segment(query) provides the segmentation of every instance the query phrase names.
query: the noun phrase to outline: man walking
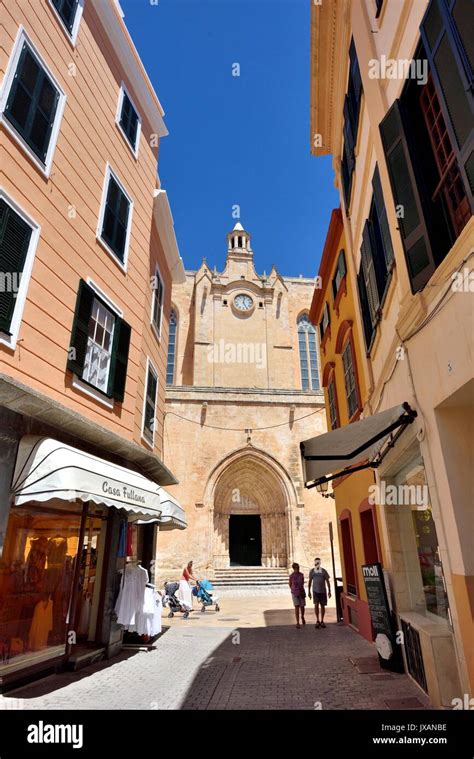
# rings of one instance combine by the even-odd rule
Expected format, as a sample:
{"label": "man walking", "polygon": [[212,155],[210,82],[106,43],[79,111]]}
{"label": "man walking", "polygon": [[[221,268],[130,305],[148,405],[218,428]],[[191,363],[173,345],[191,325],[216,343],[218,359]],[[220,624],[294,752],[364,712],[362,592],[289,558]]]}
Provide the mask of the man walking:
{"label": "man walking", "polygon": [[297,629],[301,629],[300,620],[300,610],[301,612],[301,620],[303,625],[306,625],[305,616],[305,603],[304,576],[299,567],[299,563],[293,563],[292,566],[293,571],[289,578],[289,585],[295,610],[296,624]]}
{"label": "man walking", "polygon": [[[327,597],[331,598],[330,577],[327,571],[321,567],[321,562],[320,558],[315,558],[314,562],[314,566],[309,573],[308,595],[311,599],[311,590],[313,586],[313,597],[316,619],[315,628],[327,628],[324,622],[325,608],[327,604]],[[321,622],[319,618],[319,606],[321,606]],[[326,592],[326,584],[327,586],[327,595]]]}

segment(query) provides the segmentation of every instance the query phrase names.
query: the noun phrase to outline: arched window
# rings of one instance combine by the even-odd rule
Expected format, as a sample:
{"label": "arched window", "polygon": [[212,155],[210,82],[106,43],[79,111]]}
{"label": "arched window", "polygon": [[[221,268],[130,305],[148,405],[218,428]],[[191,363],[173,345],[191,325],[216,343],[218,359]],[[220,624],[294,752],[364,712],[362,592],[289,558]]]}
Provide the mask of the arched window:
{"label": "arched window", "polygon": [[170,385],[174,384],[175,367],[176,357],[176,348],[177,326],[177,315],[174,309],[170,313],[169,328],[168,354],[167,361],[166,383]]}
{"label": "arched window", "polygon": [[316,330],[310,322],[307,314],[302,314],[298,320],[298,336],[302,389],[305,390],[320,390],[316,343]]}

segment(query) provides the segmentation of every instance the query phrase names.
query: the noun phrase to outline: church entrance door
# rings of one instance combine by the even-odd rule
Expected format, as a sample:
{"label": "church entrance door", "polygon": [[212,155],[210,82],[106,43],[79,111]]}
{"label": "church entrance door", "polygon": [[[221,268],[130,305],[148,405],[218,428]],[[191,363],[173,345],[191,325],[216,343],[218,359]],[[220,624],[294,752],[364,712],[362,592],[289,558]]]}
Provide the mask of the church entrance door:
{"label": "church entrance door", "polygon": [[262,550],[261,520],[260,515],[230,515],[229,522],[229,557],[231,566],[261,566]]}

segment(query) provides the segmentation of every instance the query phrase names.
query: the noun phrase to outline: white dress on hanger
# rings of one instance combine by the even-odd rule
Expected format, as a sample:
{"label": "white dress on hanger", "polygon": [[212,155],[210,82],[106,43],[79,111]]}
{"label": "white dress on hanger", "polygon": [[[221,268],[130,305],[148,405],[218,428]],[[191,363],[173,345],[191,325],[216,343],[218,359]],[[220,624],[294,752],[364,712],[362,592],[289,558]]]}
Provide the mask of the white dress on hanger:
{"label": "white dress on hanger", "polygon": [[117,614],[117,623],[130,630],[134,630],[136,619],[136,614],[142,610],[144,601],[146,584],[148,581],[148,574],[147,570],[140,566],[128,565],[125,568],[118,597],[115,606],[115,611]]}
{"label": "white dress on hanger", "polygon": [[161,632],[161,618],[162,608],[161,597],[153,587],[146,586],[145,591],[145,597],[143,606],[143,610],[137,613],[134,630],[137,634],[152,637]]}

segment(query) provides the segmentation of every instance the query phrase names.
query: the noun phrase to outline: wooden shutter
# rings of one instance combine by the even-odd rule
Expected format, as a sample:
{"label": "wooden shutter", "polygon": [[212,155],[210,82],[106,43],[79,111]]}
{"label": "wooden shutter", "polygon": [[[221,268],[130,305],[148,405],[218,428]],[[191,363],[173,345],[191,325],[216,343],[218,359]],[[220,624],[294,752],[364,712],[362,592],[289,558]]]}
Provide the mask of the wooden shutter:
{"label": "wooden shutter", "polygon": [[474,95],[472,13],[472,0],[454,0],[450,9],[443,0],[431,0],[420,27],[420,31],[430,68],[461,173],[472,211],[474,212]]}
{"label": "wooden shutter", "polygon": [[378,312],[380,303],[379,296],[379,289],[375,267],[372,252],[372,246],[370,236],[369,222],[366,221],[363,232],[361,251],[361,263],[367,297],[367,299],[372,327],[376,324],[378,317]]}
{"label": "wooden shutter", "polygon": [[427,228],[422,198],[418,188],[416,165],[404,125],[400,101],[396,100],[380,124],[380,129],[395,205],[403,209],[404,216],[398,219],[412,290],[416,292],[425,286],[436,267]]}
{"label": "wooden shutter", "polygon": [[390,269],[394,256],[390,232],[385,205],[378,166],[376,166],[372,182],[374,195],[375,204],[382,240],[386,265],[387,269]]}
{"label": "wooden shutter", "polygon": [[[36,155],[45,164],[60,96],[59,92],[44,69],[42,64],[31,51],[28,45],[24,43],[18,62],[13,81],[5,108],[5,115]],[[33,64],[36,68],[35,80],[32,88],[28,89],[24,83],[22,75],[28,58],[30,61],[30,69]],[[18,120],[15,114],[19,101],[24,114],[22,120]],[[53,95],[49,104],[45,92],[46,87],[53,91]]]}
{"label": "wooden shutter", "polygon": [[352,38],[349,51],[350,65],[348,89],[351,120],[354,139],[354,144],[357,139],[358,125],[360,109],[360,104],[362,93],[362,84],[359,66],[355,46],[354,41]]}
{"label": "wooden shutter", "polygon": [[114,332],[113,345],[109,375],[109,379],[107,395],[114,398],[119,402],[123,402],[126,382],[129,350],[131,333],[131,328],[123,319],[116,317]]}
{"label": "wooden shutter", "polygon": [[374,331],[368,301],[362,265],[357,276],[359,294],[360,306],[362,317],[366,347],[369,352]]}
{"label": "wooden shutter", "polygon": [[93,301],[96,296],[93,290],[82,278],[80,281],[71,335],[70,349],[75,349],[75,352],[70,351],[68,355],[67,368],[81,378],[83,373],[86,354],[87,350],[89,325],[92,313]]}
{"label": "wooden shutter", "polygon": [[0,198],[0,273],[3,277],[2,288],[0,292],[0,330],[8,335],[12,334],[10,329],[16,302],[17,289],[24,266],[31,238],[32,229],[4,200]]}

